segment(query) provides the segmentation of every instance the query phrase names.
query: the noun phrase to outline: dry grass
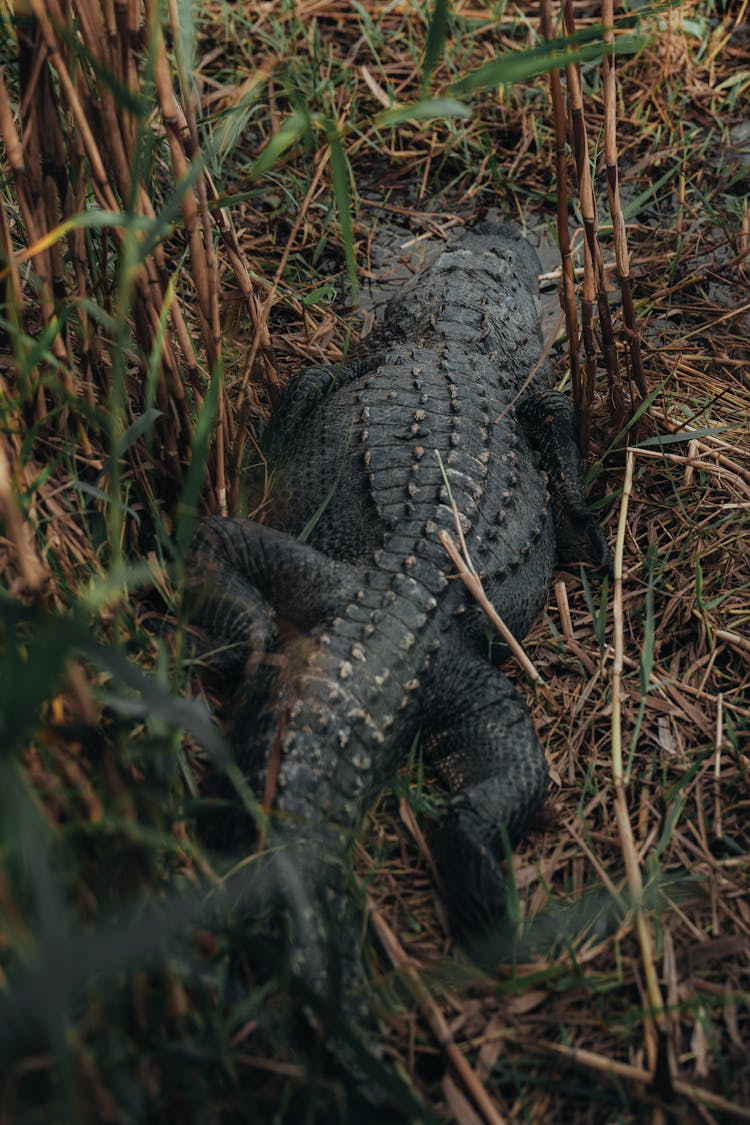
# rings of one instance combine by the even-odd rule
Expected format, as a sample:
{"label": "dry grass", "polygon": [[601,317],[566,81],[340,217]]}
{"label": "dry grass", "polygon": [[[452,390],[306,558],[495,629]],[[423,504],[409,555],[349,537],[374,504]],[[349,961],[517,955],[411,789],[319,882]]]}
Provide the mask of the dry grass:
{"label": "dry grass", "polygon": [[[204,3],[194,62],[174,54],[185,10],[173,3],[163,39],[155,8],[75,2],[76,36],[62,36],[56,4],[19,6],[0,96],[3,155],[0,494],[4,664],[3,864],[0,868],[0,985],[12,990],[47,941],[55,911],[91,937],[134,892],[156,900],[216,875],[193,830],[205,757],[173,732],[182,724],[201,740],[200,720],[165,701],[190,672],[147,639],[123,590],[144,580],[136,565],[144,558],[169,607],[179,611],[179,559],[200,485],[208,508],[241,510],[240,468],[253,456],[250,427],[301,363],[340,358],[364,322],[340,306],[350,282],[338,158],[344,152],[351,168],[352,237],[362,285],[374,273],[379,224],[386,215],[419,236],[441,234],[494,208],[567,232],[560,177],[564,96],[593,162],[563,255],[568,339],[581,334],[580,385],[593,488],[618,558],[613,590],[590,588],[582,576],[562,575],[524,648],[545,681],[529,702],[554,775],[543,823],[512,859],[520,929],[510,963],[483,977],[449,943],[432,872],[428,826],[439,800],[414,766],[372,812],[355,863],[369,895],[365,949],[385,1023],[385,1047],[431,1115],[458,1121],[738,1120],[750,1118],[750,904],[748,900],[749,605],[747,423],[749,399],[748,165],[737,152],[749,82],[747,4],[714,10],[696,0],[645,17],[658,36],[638,55],[607,63],[568,68],[558,92],[546,77],[475,94],[471,116],[384,124],[385,107],[418,99],[428,19],[416,6],[301,0],[295,5]],[[308,1059],[279,1033],[286,1005],[259,975],[257,996],[226,1012],[219,966],[234,931],[197,911],[171,928],[171,958],[157,968],[133,963],[114,1001],[93,988],[65,1008],[46,1039],[18,1035],[0,1091],[0,1120],[182,1120],[202,1106],[205,1120],[335,1120],[336,1082],[323,1079],[316,1119]],[[439,93],[501,50],[534,45],[541,14],[454,4],[446,56],[437,60],[430,89]],[[145,681],[128,681],[123,652],[134,654],[163,693],[138,711]],[[121,215],[107,226],[60,225],[87,205]],[[297,114],[298,130],[263,171],[263,146]],[[598,8],[570,3],[566,28],[585,29],[601,17]],[[649,422],[623,432],[623,421],[647,389]],[[177,935],[197,926],[198,981]],[[573,267],[585,284],[579,328],[571,302]],[[206,164],[182,193],[170,193],[202,152]],[[185,1098],[183,1060],[196,1086]],[[561,382],[572,363],[557,351]]]}

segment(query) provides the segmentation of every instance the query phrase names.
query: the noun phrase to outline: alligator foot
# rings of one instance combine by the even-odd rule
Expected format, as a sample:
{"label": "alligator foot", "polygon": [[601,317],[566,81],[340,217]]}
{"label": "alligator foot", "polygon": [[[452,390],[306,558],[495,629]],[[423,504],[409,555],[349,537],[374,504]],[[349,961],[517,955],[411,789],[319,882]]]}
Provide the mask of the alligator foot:
{"label": "alligator foot", "polygon": [[469,657],[461,666],[461,681],[457,683],[449,671],[443,682],[422,739],[426,755],[453,792],[447,815],[437,834],[436,856],[443,880],[447,908],[456,937],[474,944],[507,925],[507,886],[497,857],[502,854],[504,833],[511,847],[519,839],[534,818],[544,798],[548,776],[547,763],[527,711],[507,678],[479,657]]}
{"label": "alligator foot", "polygon": [[525,398],[519,411],[520,419],[534,445],[541,454],[542,466],[548,475],[548,484],[557,534],[558,557],[561,564],[583,563],[611,573],[612,563],[611,552],[603,532],[588,505],[583,486],[583,475],[577,441],[574,411],[571,403],[562,393],[548,389],[534,392]]}

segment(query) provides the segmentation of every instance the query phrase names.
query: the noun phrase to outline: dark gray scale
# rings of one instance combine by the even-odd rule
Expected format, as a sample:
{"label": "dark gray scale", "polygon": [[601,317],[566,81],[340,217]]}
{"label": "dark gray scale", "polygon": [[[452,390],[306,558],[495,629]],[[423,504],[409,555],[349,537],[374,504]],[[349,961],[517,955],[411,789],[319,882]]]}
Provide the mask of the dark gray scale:
{"label": "dark gray scale", "polygon": [[424,628],[432,608],[432,604],[429,595],[422,585],[411,574],[405,575],[400,572],[395,575],[394,588],[397,592],[397,597],[389,610],[389,617],[398,622],[406,631],[418,633]]}
{"label": "dark gray scale", "polygon": [[372,631],[367,628],[370,622],[371,611],[359,606],[355,607],[350,605],[344,608],[344,617],[336,619],[333,626],[335,630],[336,637],[342,641],[349,641],[352,646],[367,644]]}
{"label": "dark gray scale", "polygon": [[363,456],[363,463],[368,475],[369,479],[373,479],[376,474],[385,472],[390,476],[394,476],[405,481],[409,479],[406,474],[415,462],[413,451],[407,443],[395,443],[392,438],[390,444],[383,440],[381,444],[376,444],[374,437],[383,436],[384,427],[372,427],[368,432],[368,437]]}
{"label": "dark gray scale", "polygon": [[444,312],[437,327],[439,334],[448,342],[455,346],[473,346],[483,334],[485,326],[485,314],[484,309],[468,309],[462,308],[458,310],[449,309]]}
{"label": "dark gray scale", "polygon": [[413,551],[416,542],[414,537],[413,530],[410,535],[406,530],[399,528],[386,538],[384,545],[385,552],[399,560],[399,565],[402,566],[409,553]]}
{"label": "dark gray scale", "polygon": [[438,499],[441,477],[437,460],[429,454],[415,457],[412,443],[417,440],[431,448],[440,447],[441,434],[435,432],[428,437],[421,433],[409,436],[408,448],[410,456],[402,463],[397,463],[391,472],[372,472],[370,482],[373,503],[385,526],[392,534],[403,533],[403,527],[409,527],[413,538],[413,528],[419,512],[427,514]]}
{"label": "dark gray scale", "polygon": [[432,597],[436,597],[444,591],[449,583],[445,575],[446,554],[436,539],[436,550],[429,558],[424,557],[426,552],[415,546],[414,553],[403,557],[402,562],[402,569],[413,578],[425,592],[425,603]]}
{"label": "dark gray scale", "polygon": [[373,611],[370,618],[370,622],[374,627],[378,649],[383,651],[392,664],[397,663],[398,659],[407,655],[412,651],[417,641],[417,635],[415,628],[411,628],[403,621],[395,616],[392,605],[385,608],[380,608]]}

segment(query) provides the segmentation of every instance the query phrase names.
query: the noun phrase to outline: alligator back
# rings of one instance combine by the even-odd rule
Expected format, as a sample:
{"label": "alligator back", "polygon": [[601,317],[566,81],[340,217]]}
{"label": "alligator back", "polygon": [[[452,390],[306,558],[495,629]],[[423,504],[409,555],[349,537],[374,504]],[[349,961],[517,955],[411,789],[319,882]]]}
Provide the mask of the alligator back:
{"label": "alligator back", "polygon": [[[411,574],[417,576],[421,559],[444,568],[445,557],[436,540],[441,528],[456,534],[450,498],[459,512],[468,548],[515,632],[525,633],[545,594],[554,557],[554,539],[543,472],[515,410],[538,359],[541,344],[534,252],[526,241],[492,228],[494,234],[471,233],[405,286],[388,304],[383,325],[364,343],[353,367],[361,374],[347,378],[289,424],[282,411],[266,445],[272,475],[268,523],[297,535],[314,520],[307,542],[328,554],[357,564],[403,567],[411,559]],[[532,597],[519,604],[512,575],[533,556],[533,573],[525,568],[525,584]],[[535,386],[548,380],[545,368],[531,380]],[[503,599],[502,584],[510,582],[512,596]]]}

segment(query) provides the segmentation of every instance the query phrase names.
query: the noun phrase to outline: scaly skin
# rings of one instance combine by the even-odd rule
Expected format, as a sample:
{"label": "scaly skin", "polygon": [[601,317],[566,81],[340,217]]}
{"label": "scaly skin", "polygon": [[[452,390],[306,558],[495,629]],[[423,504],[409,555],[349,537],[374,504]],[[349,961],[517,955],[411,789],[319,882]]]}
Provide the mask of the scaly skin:
{"label": "scaly skin", "polygon": [[[473,936],[504,919],[505,885],[498,859],[503,828],[513,844],[533,821],[545,794],[548,767],[527,712],[506,677],[488,662],[487,624],[460,581],[453,580],[437,534],[456,529],[435,449],[439,451],[473,563],[498,611],[515,636],[522,639],[544,604],[556,556],[607,567],[610,553],[585,499],[570,403],[548,387],[549,370],[543,363],[524,390],[541,348],[535,254],[511,227],[487,226],[468,234],[401,290],[389,304],[383,325],[364,342],[355,361],[341,370],[313,367],[293,381],[269,429],[264,448],[272,480],[265,524],[231,518],[201,522],[190,568],[204,599],[197,618],[216,643],[235,645],[238,663],[252,656],[236,712],[235,757],[257,795],[262,795],[271,753],[279,760],[272,844],[285,859],[279,869],[280,892],[292,902],[292,936],[302,974],[319,988],[327,975],[328,937],[343,930],[346,849],[375,793],[390,779],[420,729],[424,754],[451,788],[451,803],[435,844],[449,910],[457,934]],[[253,826],[240,813],[230,824],[234,843],[249,846]],[[305,545],[295,539],[318,513]]]}

